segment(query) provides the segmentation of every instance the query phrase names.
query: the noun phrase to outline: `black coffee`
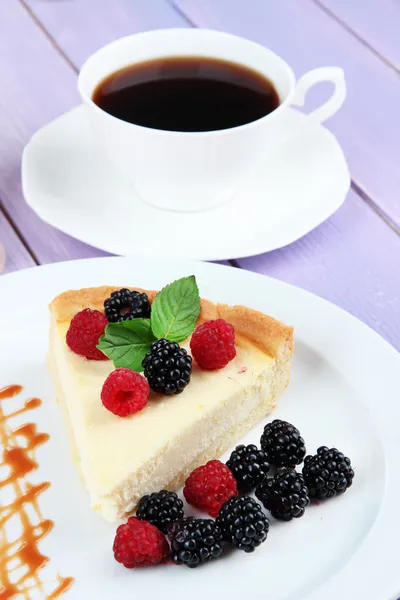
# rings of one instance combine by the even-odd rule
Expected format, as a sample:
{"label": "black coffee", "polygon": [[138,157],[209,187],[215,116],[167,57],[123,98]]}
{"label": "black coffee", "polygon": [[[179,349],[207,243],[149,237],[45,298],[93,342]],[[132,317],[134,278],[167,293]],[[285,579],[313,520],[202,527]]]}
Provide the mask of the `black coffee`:
{"label": "black coffee", "polygon": [[280,102],[278,94],[273,84],[261,74],[241,65],[216,59],[201,57],[172,57],[158,59],[132,65],[110,75],[99,84],[93,93],[93,101],[106,112],[122,120],[145,127],[164,130],[193,132],[221,130],[246,124],[261,118],[275,110]]}

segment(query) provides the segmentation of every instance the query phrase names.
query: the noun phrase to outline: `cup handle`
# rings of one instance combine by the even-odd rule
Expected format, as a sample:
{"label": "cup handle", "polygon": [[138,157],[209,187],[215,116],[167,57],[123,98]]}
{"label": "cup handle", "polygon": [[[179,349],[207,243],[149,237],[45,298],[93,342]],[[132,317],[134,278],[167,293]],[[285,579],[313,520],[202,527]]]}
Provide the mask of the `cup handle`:
{"label": "cup handle", "polygon": [[317,83],[326,81],[334,83],[335,88],[331,97],[320,107],[309,113],[309,117],[321,123],[335,114],[342,106],[346,96],[346,87],[343,70],[339,67],[324,67],[311,70],[302,76],[297,82],[292,103],[293,105],[300,106],[304,105],[306,95],[309,89]]}

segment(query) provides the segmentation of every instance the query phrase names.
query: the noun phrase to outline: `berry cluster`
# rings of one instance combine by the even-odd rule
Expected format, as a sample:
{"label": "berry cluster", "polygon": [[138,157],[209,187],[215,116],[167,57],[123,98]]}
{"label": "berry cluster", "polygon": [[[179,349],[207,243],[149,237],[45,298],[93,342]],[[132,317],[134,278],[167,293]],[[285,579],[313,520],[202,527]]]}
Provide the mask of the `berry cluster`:
{"label": "berry cluster", "polygon": [[[306,453],[304,441],[296,427],[284,421],[276,420],[265,426],[261,439],[261,450],[254,445],[238,445],[225,465],[216,459],[194,470],[187,479],[183,491],[186,502],[216,519],[184,517],[183,503],[174,492],[164,490],[144,496],[139,503],[136,518],[130,518],[126,524],[118,528],[114,544],[114,557],[128,568],[163,562],[168,555],[175,564],[194,568],[222,555],[224,541],[247,553],[251,553],[267,539],[270,523],[261,506],[269,511],[274,518],[286,521],[302,517],[312,498],[329,498],[343,493],[351,486],[354,475],[350,460],[334,448],[320,447],[315,455],[305,457],[302,474],[293,468],[301,463]],[[251,497],[238,495],[238,490],[247,491],[255,487],[255,497],[261,504]],[[271,466],[276,469],[273,477],[268,476]],[[169,546],[163,534],[168,535]]]}
{"label": "berry cluster", "polygon": [[[150,389],[156,393],[171,395],[180,394],[190,382],[192,370],[192,356],[176,342],[165,339],[158,339],[151,345],[142,362],[144,378],[126,368],[118,368],[108,376],[103,386],[101,397],[104,406],[116,415],[123,418],[143,409],[146,405]],[[112,292],[110,297],[104,301],[104,314],[97,310],[86,309],[77,313],[72,320],[66,336],[67,344],[72,351],[90,360],[106,360],[107,356],[100,350],[99,341],[105,332],[105,328],[108,323],[118,323],[138,318],[147,319],[151,316],[151,308],[148,296],[144,293],[124,288]],[[233,326],[222,319],[208,321],[198,326],[191,337],[190,346],[191,352],[199,367],[203,369],[214,370],[223,368],[236,356],[235,341],[235,334]]]}

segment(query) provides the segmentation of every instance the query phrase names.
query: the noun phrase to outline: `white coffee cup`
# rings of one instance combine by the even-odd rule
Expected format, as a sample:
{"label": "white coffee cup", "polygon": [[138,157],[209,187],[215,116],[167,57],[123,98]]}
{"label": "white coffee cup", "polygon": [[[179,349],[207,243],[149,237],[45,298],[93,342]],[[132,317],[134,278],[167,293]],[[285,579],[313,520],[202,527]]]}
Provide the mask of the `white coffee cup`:
{"label": "white coffee cup", "polygon": [[[288,137],[284,125],[285,115],[289,106],[303,106],[306,93],[316,83],[327,81],[334,83],[334,90],[327,102],[309,114],[309,118],[321,123],[335,114],[342,105],[346,95],[346,88],[342,69],[337,67],[318,68],[304,74],[296,84],[294,73],[288,64],[272,51],[258,44],[233,35],[205,29],[164,29],[137,34],[120,39],[105,46],[90,57],[82,67],[79,77],[78,86],[99,144],[121,175],[129,179],[137,193],[145,200],[161,208],[182,211],[192,211],[208,209],[230,199],[242,180],[265,156],[267,152],[275,150]],[[253,122],[229,129],[205,132],[180,132],[152,129],[132,124],[118,119],[99,108],[92,100],[93,92],[101,81],[114,72],[135,63],[169,56],[206,56],[233,62],[252,68],[272,81],[280,97],[280,105],[271,113]]]}

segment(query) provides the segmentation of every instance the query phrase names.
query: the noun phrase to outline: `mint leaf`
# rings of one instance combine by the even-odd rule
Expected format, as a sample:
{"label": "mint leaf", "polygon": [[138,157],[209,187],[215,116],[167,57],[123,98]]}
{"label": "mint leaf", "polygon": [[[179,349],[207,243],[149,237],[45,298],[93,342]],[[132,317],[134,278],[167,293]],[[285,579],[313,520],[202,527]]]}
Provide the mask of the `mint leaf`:
{"label": "mint leaf", "polygon": [[189,276],[175,281],[164,288],[158,293],[152,303],[151,316],[151,324],[152,330],[156,338],[165,338],[172,341],[179,342],[184,340],[193,332],[200,310],[200,298],[195,276]]}
{"label": "mint leaf", "polygon": [[110,323],[106,326],[104,335],[100,337],[97,347],[114,363],[115,367],[121,367],[130,369],[139,372],[143,371],[142,362],[151,345],[156,340],[151,330],[150,320],[137,318],[135,319],[118,323]]}

